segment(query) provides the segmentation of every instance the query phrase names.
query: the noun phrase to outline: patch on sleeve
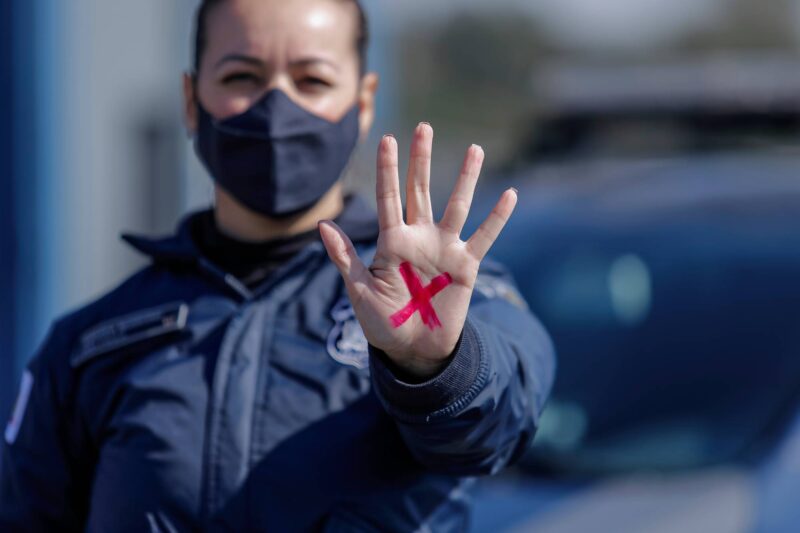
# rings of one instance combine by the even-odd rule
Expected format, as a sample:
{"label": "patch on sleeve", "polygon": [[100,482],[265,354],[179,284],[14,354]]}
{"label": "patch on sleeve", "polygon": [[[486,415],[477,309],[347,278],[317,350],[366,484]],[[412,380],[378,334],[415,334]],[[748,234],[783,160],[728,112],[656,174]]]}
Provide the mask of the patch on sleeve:
{"label": "patch on sleeve", "polygon": [[18,394],[11,417],[7,424],[4,435],[6,442],[10,445],[14,443],[16,439],[26,410],[33,384],[33,377],[30,371],[26,369],[23,373]]}
{"label": "patch on sleeve", "polygon": [[328,335],[327,344],[327,350],[330,356],[339,363],[350,365],[360,369],[367,368],[369,363],[368,343],[348,298],[342,298],[332,307],[331,314],[335,324]]}
{"label": "patch on sleeve", "polygon": [[475,283],[475,290],[488,299],[499,298],[504,299],[520,309],[528,310],[528,304],[512,284],[501,278],[487,275],[479,274]]}

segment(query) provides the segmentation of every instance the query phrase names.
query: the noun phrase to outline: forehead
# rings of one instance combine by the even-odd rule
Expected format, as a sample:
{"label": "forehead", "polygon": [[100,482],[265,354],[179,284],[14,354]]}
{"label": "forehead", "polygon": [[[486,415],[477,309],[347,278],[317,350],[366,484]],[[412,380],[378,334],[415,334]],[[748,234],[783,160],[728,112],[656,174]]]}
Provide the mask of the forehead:
{"label": "forehead", "polygon": [[214,61],[229,53],[245,53],[263,57],[279,55],[298,56],[309,54],[330,56],[342,60],[355,55],[355,45],[356,19],[353,4],[339,0],[228,0],[220,3],[209,12],[206,21],[206,52],[208,59]]}

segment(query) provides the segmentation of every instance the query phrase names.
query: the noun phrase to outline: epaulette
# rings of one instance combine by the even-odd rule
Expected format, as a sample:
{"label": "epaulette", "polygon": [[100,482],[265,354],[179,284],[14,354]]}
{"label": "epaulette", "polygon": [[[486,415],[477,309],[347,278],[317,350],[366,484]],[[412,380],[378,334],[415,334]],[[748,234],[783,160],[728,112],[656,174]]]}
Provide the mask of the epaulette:
{"label": "epaulette", "polygon": [[140,310],[104,321],[89,329],[83,334],[70,360],[72,368],[76,368],[101,355],[123,349],[137,347],[141,345],[168,339],[179,334],[186,328],[189,306],[184,302],[174,302],[167,304]]}

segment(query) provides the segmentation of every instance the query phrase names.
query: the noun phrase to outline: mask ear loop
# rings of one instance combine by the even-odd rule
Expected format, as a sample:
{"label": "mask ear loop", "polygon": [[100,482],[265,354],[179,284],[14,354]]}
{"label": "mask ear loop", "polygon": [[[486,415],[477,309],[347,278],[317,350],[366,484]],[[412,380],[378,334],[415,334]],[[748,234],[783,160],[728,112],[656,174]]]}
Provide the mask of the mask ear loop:
{"label": "mask ear loop", "polygon": [[194,106],[198,112],[205,109],[200,102],[199,92],[198,87],[198,81],[199,73],[194,69],[189,71],[190,80],[191,78],[192,89],[194,97]]}
{"label": "mask ear loop", "polygon": [[[343,191],[345,196],[351,196],[360,192],[367,193],[371,190],[370,187],[375,185],[372,180],[366,180],[363,176],[369,176],[370,166],[366,163],[367,159],[362,152],[369,143],[369,135],[362,140],[359,133],[359,139],[343,172],[340,179],[342,184]],[[363,61],[361,66],[359,72],[355,103],[350,109],[357,106],[359,109],[359,116],[361,111],[360,107],[361,101],[360,99],[364,76],[367,72],[365,61]]]}
{"label": "mask ear loop", "polygon": [[[200,101],[198,87],[198,79],[199,75],[196,69],[192,69],[188,73],[190,77],[191,81],[194,98],[194,105],[199,118],[200,113],[205,112]],[[207,191],[210,205],[212,210],[216,211],[216,203],[217,197],[216,192],[217,182],[212,178],[207,181],[208,185]],[[192,140],[193,144],[197,142],[197,137],[199,134],[199,126],[195,131]]]}
{"label": "mask ear loop", "polygon": [[[198,73],[194,68],[186,72],[190,79],[192,91],[193,99],[193,105],[199,121],[200,104],[199,102],[198,81]],[[194,128],[196,129],[190,137],[194,142],[198,134],[198,128]]]}
{"label": "mask ear loop", "polygon": [[216,121],[207,110],[203,104],[201,103],[198,86],[198,81],[199,73],[194,69],[189,72],[191,79],[194,97],[194,105],[199,117],[202,112],[209,116],[215,121]]}

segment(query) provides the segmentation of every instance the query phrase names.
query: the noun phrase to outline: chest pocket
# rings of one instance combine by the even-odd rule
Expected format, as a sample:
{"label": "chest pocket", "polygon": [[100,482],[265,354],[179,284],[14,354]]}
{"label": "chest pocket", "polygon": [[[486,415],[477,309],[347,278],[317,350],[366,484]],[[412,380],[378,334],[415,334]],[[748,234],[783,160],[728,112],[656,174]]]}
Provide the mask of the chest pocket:
{"label": "chest pocket", "polygon": [[176,339],[186,330],[189,308],[186,302],[174,302],[163,305],[134,312],[102,322],[84,333],[71,357],[71,367],[77,368],[97,357],[115,351],[122,351],[138,349],[148,349]]}

